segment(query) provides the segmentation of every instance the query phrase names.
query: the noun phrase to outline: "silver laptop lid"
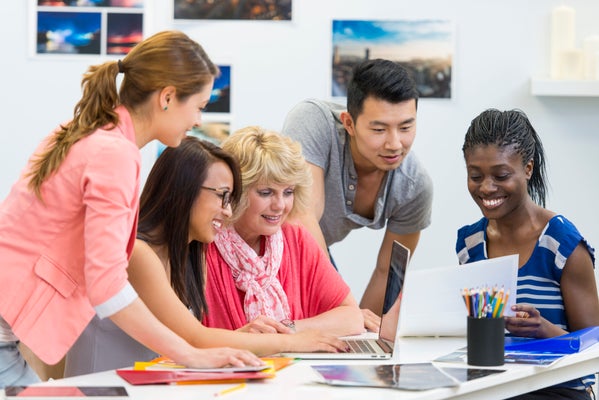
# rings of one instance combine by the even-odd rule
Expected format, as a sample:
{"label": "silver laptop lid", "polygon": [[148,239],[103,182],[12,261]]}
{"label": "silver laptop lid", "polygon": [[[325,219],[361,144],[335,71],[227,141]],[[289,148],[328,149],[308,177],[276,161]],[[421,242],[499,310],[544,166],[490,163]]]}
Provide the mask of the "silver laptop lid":
{"label": "silver laptop lid", "polygon": [[395,340],[399,316],[399,294],[403,286],[406,269],[410,258],[410,249],[395,240],[392,245],[392,250],[383,305],[379,338],[386,342],[392,347]]}

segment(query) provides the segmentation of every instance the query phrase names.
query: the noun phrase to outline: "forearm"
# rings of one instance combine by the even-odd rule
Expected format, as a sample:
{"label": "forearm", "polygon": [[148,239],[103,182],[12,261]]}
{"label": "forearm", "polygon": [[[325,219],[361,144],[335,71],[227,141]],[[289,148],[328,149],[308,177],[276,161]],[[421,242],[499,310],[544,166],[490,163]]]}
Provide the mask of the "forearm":
{"label": "forearm", "polygon": [[196,332],[192,338],[190,338],[190,343],[194,346],[200,348],[205,348],[226,346],[236,348],[241,348],[246,349],[259,356],[266,356],[277,353],[294,350],[293,335],[285,334],[277,334],[261,333],[261,334],[242,332],[224,329],[212,328],[199,324],[200,328]]}
{"label": "forearm", "polygon": [[546,326],[544,326],[543,330],[542,337],[547,338],[549,338],[563,335],[568,333],[570,333],[565,330],[554,324],[548,321],[544,321],[546,322]]}
{"label": "forearm", "polygon": [[296,331],[299,332],[310,329],[317,329],[323,332],[339,336],[359,334],[364,331],[364,321],[359,308],[354,306],[338,306],[338,307],[313,317],[295,321]]}
{"label": "forearm", "polygon": [[191,345],[159,321],[151,312],[142,301],[138,298],[129,305],[111,316],[110,319],[124,331],[136,340],[157,353],[169,357],[175,361],[187,365],[189,356],[194,350]]}
{"label": "forearm", "polygon": [[153,315],[142,301],[138,298],[128,306],[110,317],[113,322],[135,339],[154,351],[171,359],[177,363],[191,367],[200,368],[216,368],[228,365],[236,366],[253,365],[258,365],[262,363],[255,355],[245,350],[240,350],[228,347],[224,347],[209,349],[201,349],[195,348],[184,339],[172,331],[163,324]]}
{"label": "forearm", "polygon": [[191,353],[198,349],[225,347],[245,349],[259,356],[264,356],[280,352],[294,350],[293,335],[279,334],[253,334],[221,329],[206,327],[194,318],[193,329],[189,329],[185,332],[181,331],[182,326],[176,326],[173,331],[157,319],[139,298],[134,303],[110,317],[118,326],[135,339],[157,353],[168,357],[178,362],[188,365],[187,359]]}
{"label": "forearm", "polygon": [[373,272],[360,303],[360,308],[365,308],[370,310],[380,316],[382,312],[391,256],[392,252],[393,242],[397,241],[411,250],[411,257],[413,256],[420,237],[420,232],[416,232],[408,234],[397,234],[387,230],[383,239],[377,258],[376,266]]}
{"label": "forearm", "polygon": [[383,305],[386,282],[386,273],[380,272],[376,269],[375,269],[367,286],[360,302],[360,308],[367,309],[380,316],[383,308]]}

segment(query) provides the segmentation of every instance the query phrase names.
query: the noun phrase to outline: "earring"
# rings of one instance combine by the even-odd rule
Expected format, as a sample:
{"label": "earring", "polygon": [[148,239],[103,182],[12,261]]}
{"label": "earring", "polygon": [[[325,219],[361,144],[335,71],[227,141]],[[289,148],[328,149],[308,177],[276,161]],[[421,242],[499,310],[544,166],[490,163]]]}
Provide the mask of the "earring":
{"label": "earring", "polygon": [[166,111],[168,110],[168,106],[164,106],[163,110]]}

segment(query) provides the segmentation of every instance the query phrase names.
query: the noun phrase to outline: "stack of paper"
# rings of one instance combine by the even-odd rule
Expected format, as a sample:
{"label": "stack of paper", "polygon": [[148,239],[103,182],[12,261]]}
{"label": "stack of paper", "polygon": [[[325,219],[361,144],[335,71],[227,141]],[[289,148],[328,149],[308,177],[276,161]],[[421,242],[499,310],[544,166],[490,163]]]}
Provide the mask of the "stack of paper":
{"label": "stack of paper", "polygon": [[163,358],[159,358],[149,362],[136,362],[133,369],[120,369],[116,371],[118,375],[129,383],[134,385],[155,384],[180,383],[180,384],[207,383],[213,384],[220,383],[242,382],[253,379],[266,379],[275,377],[276,371],[290,364],[294,360],[289,358],[271,359],[267,358],[263,358],[265,365],[257,367],[235,367],[199,369],[195,368],[188,368]]}

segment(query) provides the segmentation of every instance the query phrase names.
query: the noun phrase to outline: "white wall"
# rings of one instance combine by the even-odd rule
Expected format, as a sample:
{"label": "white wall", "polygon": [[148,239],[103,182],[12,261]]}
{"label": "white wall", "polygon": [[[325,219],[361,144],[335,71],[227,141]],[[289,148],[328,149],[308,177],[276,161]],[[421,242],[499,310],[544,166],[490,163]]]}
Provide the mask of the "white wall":
{"label": "white wall", "polygon": [[[480,213],[467,193],[461,147],[464,133],[472,118],[485,108],[521,108],[527,113],[543,139],[548,157],[551,190],[548,205],[572,220],[593,245],[599,246],[599,215],[597,211],[599,156],[599,98],[542,98],[529,95],[530,76],[548,75],[549,53],[549,15],[553,7],[566,3],[577,9],[578,38],[599,33],[599,2],[586,0],[559,1],[473,0],[294,0],[293,22],[243,21],[203,21],[181,24],[170,20],[172,6],[165,0],[147,0],[147,23],[151,32],[174,28],[183,30],[202,44],[215,62],[232,64],[232,129],[255,123],[279,130],[287,110],[304,97],[328,98],[330,91],[330,39],[331,19],[373,19],[436,18],[453,19],[456,29],[452,100],[424,99],[419,102],[418,134],[414,149],[427,166],[435,185],[433,224],[424,231],[413,261],[413,266],[422,267],[456,263],[453,249],[456,229],[479,218]],[[2,120],[0,156],[0,197],[4,197],[37,142],[59,122],[69,118],[80,93],[80,77],[87,67],[101,59],[67,60],[32,59],[28,57],[28,0],[0,1],[2,55],[0,65],[3,79],[0,109]],[[333,246],[333,252],[344,276],[359,299],[373,266],[382,232],[363,230],[352,234],[344,243]],[[144,151],[147,157],[146,168],[150,167],[152,150]]]}

